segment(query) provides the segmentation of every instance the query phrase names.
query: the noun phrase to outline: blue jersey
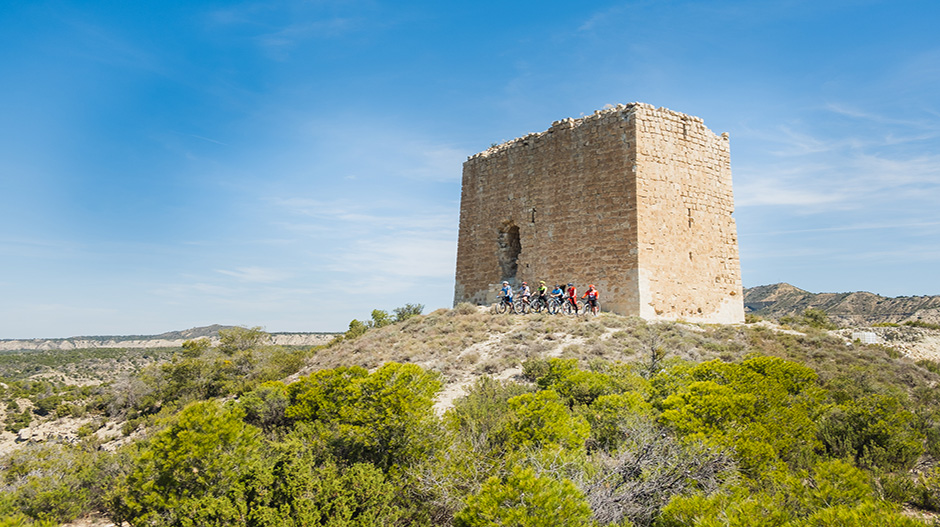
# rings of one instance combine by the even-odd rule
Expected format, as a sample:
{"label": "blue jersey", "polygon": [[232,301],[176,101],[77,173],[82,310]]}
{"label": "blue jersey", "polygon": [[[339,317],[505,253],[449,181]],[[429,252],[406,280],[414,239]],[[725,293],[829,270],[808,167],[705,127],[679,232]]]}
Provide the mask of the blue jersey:
{"label": "blue jersey", "polygon": [[501,290],[504,296],[510,299],[513,297],[512,288],[508,285],[504,286],[503,286]]}

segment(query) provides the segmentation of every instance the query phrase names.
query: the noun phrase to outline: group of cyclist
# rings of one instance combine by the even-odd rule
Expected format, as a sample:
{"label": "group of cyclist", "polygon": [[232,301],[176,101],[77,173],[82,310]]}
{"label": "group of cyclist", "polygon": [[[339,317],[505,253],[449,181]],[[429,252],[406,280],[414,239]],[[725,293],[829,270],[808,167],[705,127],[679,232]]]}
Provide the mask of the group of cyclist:
{"label": "group of cyclist", "polygon": [[[539,312],[543,307],[552,313],[558,312],[562,309],[567,312],[572,312],[580,315],[581,307],[578,300],[577,289],[573,283],[565,285],[556,285],[550,292],[545,281],[541,281],[533,294],[527,282],[523,282],[515,294],[508,281],[502,281],[501,300],[499,306],[512,308],[514,304],[514,298],[518,295],[524,312],[530,307]],[[597,315],[599,311],[599,292],[592,283],[581,297],[585,302],[583,306],[584,312],[590,311],[593,315]]]}

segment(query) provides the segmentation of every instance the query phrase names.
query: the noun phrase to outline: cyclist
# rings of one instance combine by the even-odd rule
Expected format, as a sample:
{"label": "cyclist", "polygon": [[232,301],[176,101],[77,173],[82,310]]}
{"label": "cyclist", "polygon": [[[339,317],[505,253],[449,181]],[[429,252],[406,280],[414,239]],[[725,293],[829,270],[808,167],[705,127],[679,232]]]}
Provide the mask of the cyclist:
{"label": "cyclist", "polygon": [[539,286],[537,290],[538,297],[540,301],[547,305],[548,300],[547,295],[548,297],[548,289],[546,285],[544,280],[539,282]]}
{"label": "cyclist", "polygon": [[597,315],[599,310],[598,303],[599,293],[592,283],[582,297],[587,299],[587,304],[586,308],[589,306],[593,314]]}
{"label": "cyclist", "polygon": [[527,282],[523,281],[522,285],[519,290],[519,295],[521,296],[524,303],[528,304],[531,293],[530,289]]}
{"label": "cyclist", "polygon": [[575,311],[576,315],[578,313],[577,298],[577,292],[576,288],[572,283],[568,283],[567,286],[568,287],[567,292],[567,298],[570,303]]}
{"label": "cyclist", "polygon": [[564,285],[555,285],[553,289],[550,294],[551,298],[550,311],[554,315],[564,304]]}
{"label": "cyclist", "polygon": [[547,297],[547,288],[544,281],[539,281],[539,285],[534,294],[535,298],[531,300],[530,308],[538,312],[548,308]]}
{"label": "cyclist", "polygon": [[512,289],[507,281],[503,281],[501,290],[503,303],[505,303],[511,306],[513,301],[513,293]]}

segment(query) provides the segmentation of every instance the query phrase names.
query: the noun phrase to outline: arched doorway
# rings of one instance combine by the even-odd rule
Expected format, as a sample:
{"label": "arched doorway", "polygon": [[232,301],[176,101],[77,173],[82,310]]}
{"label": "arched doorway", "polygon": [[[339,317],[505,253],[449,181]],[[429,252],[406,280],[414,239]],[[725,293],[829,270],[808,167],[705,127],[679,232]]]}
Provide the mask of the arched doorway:
{"label": "arched doorway", "polygon": [[508,281],[515,284],[518,267],[518,257],[521,252],[521,244],[519,227],[515,225],[509,224],[499,231],[497,242],[498,246],[497,252],[501,275],[501,281]]}

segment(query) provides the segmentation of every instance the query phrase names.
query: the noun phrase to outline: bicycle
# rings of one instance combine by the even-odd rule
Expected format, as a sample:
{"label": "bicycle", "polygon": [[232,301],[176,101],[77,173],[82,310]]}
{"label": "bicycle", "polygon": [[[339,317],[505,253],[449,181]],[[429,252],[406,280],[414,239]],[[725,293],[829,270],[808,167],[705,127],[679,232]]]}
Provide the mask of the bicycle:
{"label": "bicycle", "polygon": [[516,310],[515,306],[509,297],[501,297],[499,301],[495,307],[497,312],[500,314],[506,313],[508,311],[515,314]]}
{"label": "bicycle", "polygon": [[556,314],[561,313],[564,307],[565,300],[553,296],[549,298],[547,306],[548,312],[553,315]]}
{"label": "bicycle", "polygon": [[529,303],[530,310],[540,314],[543,310],[552,313],[550,306],[550,301],[542,298],[536,295]]}
{"label": "bicycle", "polygon": [[[596,308],[597,312],[595,313],[591,306],[587,302],[583,304],[583,310],[578,313],[582,316],[586,316],[590,314],[592,316],[598,316],[600,313],[600,305],[598,301],[596,304]],[[579,301],[579,305],[583,303]]]}
{"label": "bicycle", "polygon": [[516,313],[522,314],[526,314],[530,311],[530,307],[529,302],[526,302],[524,298],[520,297],[514,301],[514,308]]}
{"label": "bicycle", "polygon": [[570,301],[566,299],[563,306],[563,313],[567,315],[578,315],[582,313],[584,309],[584,304],[582,301],[578,300],[574,306]]}

